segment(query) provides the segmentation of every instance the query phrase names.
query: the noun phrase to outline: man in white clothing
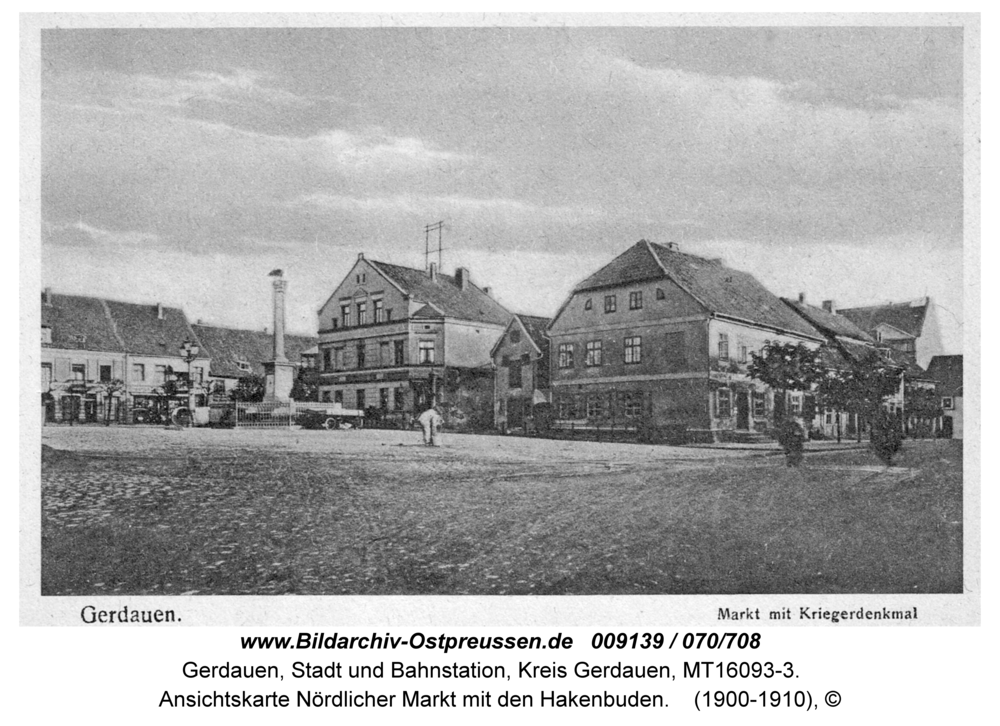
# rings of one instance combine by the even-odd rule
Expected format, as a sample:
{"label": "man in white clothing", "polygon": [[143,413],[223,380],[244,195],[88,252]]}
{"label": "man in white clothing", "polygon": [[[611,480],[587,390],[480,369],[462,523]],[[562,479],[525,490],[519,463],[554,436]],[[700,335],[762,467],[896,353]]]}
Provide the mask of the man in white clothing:
{"label": "man in white clothing", "polygon": [[424,444],[432,446],[440,446],[440,428],[443,422],[443,419],[435,406],[433,405],[419,416],[418,421],[422,427]]}

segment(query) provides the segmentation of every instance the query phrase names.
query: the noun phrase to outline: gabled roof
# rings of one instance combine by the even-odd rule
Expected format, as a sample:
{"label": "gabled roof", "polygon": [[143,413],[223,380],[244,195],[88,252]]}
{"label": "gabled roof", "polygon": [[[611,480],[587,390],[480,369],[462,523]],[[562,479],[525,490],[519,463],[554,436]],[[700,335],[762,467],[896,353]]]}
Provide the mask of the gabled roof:
{"label": "gabled roof", "polygon": [[784,303],[827,336],[841,336],[871,343],[875,340],[848,318],[808,304],[787,298],[780,298]]}
{"label": "gabled roof", "polygon": [[[219,377],[238,378],[250,373],[239,367],[238,362],[243,361],[251,365],[253,374],[264,375],[263,362],[273,358],[273,334],[264,331],[235,329],[223,327],[196,324],[192,327],[211,358],[211,375]],[[296,363],[300,361],[303,354],[316,354],[317,338],[285,334],[285,354],[289,361]]]}
{"label": "gabled roof", "polygon": [[463,291],[453,276],[437,273],[434,280],[424,271],[372,260],[366,260],[415,301],[431,305],[443,316],[465,320],[500,325],[506,325],[511,318],[511,313],[470,281]]}
{"label": "gabled roof", "polygon": [[108,310],[103,300],[92,297],[73,295],[50,294],[51,304],[46,304],[43,299],[41,310],[41,325],[51,329],[51,344],[43,344],[43,347],[125,353],[124,343],[117,335]]}
{"label": "gabled roof", "polygon": [[[204,359],[210,357],[192,330],[183,311],[177,308],[147,304],[113,301],[105,301],[119,338],[123,341],[126,351],[131,354],[176,357],[180,356],[179,349],[184,341],[190,341],[198,344],[200,349],[196,359]],[[162,309],[162,317],[158,316]]]}
{"label": "gabled roof", "polygon": [[546,356],[549,349],[549,339],[546,334],[547,329],[552,319],[515,313],[503,333],[497,340],[491,350],[491,357],[493,357],[507,336],[507,331],[514,326],[519,324],[526,332],[530,341],[542,356]]}
{"label": "gabled roof", "polygon": [[926,297],[913,302],[895,303],[884,305],[844,309],[838,310],[838,313],[848,318],[865,331],[872,332],[879,324],[886,324],[915,337],[920,337],[928,308],[930,304],[930,299]]}
{"label": "gabled roof", "polygon": [[963,388],[963,355],[944,355],[942,356],[934,356],[929,363],[927,371],[927,377],[936,381],[940,384],[938,388],[939,395],[946,396],[961,396]]}
{"label": "gabled roof", "polygon": [[761,325],[818,339],[823,338],[813,327],[792,311],[750,274],[726,267],[721,261],[703,258],[680,252],[676,249],[641,240],[577,286],[573,292],[663,278],[671,279],[711,313]]}

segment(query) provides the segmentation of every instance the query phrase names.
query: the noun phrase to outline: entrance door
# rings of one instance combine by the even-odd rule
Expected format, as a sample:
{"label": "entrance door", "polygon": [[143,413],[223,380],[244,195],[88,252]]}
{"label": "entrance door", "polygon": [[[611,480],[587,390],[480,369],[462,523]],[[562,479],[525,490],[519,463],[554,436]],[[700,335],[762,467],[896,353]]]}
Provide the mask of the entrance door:
{"label": "entrance door", "polygon": [[750,407],[749,396],[749,392],[745,391],[737,392],[736,401],[737,407],[736,428],[742,430],[749,430],[749,413]]}
{"label": "entrance door", "polygon": [[521,429],[524,425],[524,421],[523,400],[519,398],[509,398],[507,402],[507,424],[509,429]]}
{"label": "entrance door", "polygon": [[953,417],[949,416],[945,416],[943,419],[942,436],[946,438],[952,438],[954,426]]}

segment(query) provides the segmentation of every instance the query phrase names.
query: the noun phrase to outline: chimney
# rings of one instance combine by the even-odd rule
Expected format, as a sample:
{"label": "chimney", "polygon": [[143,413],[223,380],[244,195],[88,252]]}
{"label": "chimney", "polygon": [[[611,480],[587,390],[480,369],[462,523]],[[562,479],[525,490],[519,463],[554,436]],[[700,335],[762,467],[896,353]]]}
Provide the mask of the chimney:
{"label": "chimney", "polygon": [[358,260],[365,260],[363,251],[362,253],[361,251],[358,255]]}
{"label": "chimney", "polygon": [[455,280],[459,287],[463,291],[467,289],[470,281],[469,278],[470,277],[468,268],[463,267],[457,267],[455,273]]}
{"label": "chimney", "polygon": [[161,303],[158,302],[156,305],[156,314],[158,319],[163,320],[164,318],[164,309]]}
{"label": "chimney", "polygon": [[798,302],[801,304],[805,304],[806,300],[806,295],[803,291],[798,294]]}
{"label": "chimney", "polygon": [[52,291],[51,287],[44,288],[42,300],[43,300],[43,304],[48,305],[52,305]]}
{"label": "chimney", "polygon": [[429,276],[432,281],[436,281],[437,271],[437,263],[430,263],[428,271]]}
{"label": "chimney", "polygon": [[836,313],[836,306],[834,300],[824,300],[822,303],[822,307],[826,312],[831,313]]}

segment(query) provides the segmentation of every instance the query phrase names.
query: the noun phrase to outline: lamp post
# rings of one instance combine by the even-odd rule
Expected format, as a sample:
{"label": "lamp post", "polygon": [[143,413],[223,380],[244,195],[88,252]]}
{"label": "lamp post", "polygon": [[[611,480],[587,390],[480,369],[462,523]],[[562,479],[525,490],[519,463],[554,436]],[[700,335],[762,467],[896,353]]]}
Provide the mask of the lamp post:
{"label": "lamp post", "polygon": [[193,426],[192,386],[192,362],[197,356],[200,349],[198,345],[186,340],[181,344],[179,349],[182,357],[188,366],[188,400],[189,422],[189,427]]}

